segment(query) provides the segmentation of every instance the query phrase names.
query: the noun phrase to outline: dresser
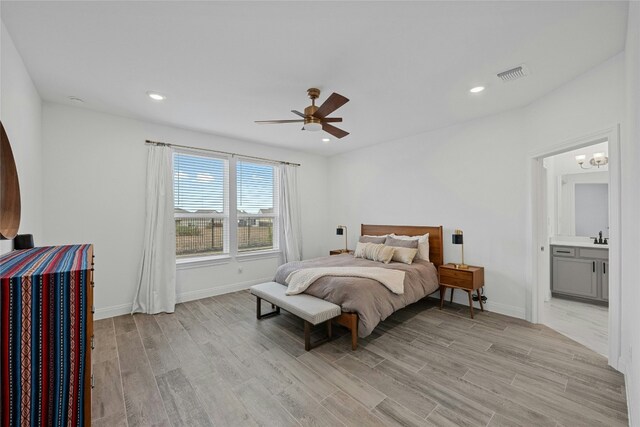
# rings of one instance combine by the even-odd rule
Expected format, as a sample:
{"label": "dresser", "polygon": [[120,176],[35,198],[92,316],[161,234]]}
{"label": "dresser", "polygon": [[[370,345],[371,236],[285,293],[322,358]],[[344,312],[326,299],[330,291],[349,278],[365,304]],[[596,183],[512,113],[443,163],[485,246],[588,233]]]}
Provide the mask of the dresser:
{"label": "dresser", "polygon": [[93,245],[78,245],[43,247],[14,251],[0,257],[0,314],[1,318],[0,345],[2,387],[0,391],[0,425],[87,426],[91,424],[91,354],[93,343]]}

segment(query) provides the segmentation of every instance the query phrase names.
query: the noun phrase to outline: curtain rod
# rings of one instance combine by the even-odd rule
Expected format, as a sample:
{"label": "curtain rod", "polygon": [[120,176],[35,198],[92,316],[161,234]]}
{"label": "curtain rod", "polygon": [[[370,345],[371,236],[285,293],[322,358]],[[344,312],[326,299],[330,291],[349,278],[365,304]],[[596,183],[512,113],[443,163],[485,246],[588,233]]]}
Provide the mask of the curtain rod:
{"label": "curtain rod", "polygon": [[259,160],[288,165],[293,166],[301,166],[301,164],[259,157],[253,156],[244,155],[237,153],[223,151],[203,148],[187,146],[183,145],[160,142],[156,141],[146,140],[145,144],[174,147],[183,148],[192,150],[210,152],[219,154],[223,154],[233,156],[250,159]]}

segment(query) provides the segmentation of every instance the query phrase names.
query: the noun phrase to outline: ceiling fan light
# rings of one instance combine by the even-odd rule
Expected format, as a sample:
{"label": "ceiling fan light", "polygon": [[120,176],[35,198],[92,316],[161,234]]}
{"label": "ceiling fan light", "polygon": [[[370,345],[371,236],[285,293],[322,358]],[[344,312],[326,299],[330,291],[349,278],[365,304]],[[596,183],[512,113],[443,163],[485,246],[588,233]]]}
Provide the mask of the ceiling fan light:
{"label": "ceiling fan light", "polygon": [[306,123],[303,128],[307,131],[318,131],[322,129],[322,124],[318,123]]}

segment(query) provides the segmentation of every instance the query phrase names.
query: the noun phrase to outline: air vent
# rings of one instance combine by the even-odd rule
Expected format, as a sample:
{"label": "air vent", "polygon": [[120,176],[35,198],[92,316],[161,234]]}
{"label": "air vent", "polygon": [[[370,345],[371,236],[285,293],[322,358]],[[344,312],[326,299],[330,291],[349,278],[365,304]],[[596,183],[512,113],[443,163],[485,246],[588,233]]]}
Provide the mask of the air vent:
{"label": "air vent", "polygon": [[499,78],[504,82],[509,82],[526,76],[529,74],[528,69],[524,66],[520,66],[498,73],[497,76]]}

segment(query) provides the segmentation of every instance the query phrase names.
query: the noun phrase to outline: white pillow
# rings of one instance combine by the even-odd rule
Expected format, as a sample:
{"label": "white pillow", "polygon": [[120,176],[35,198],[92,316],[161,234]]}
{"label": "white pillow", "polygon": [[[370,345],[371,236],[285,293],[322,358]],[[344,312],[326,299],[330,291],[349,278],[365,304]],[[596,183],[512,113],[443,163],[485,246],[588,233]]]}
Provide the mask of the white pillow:
{"label": "white pillow", "polygon": [[393,256],[392,260],[398,262],[399,262],[411,265],[418,251],[418,249],[413,248],[395,247],[394,248]]}
{"label": "white pillow", "polygon": [[395,239],[404,240],[418,240],[418,251],[415,259],[419,259],[429,261],[429,233],[421,236],[400,236],[393,234],[389,235]]}

